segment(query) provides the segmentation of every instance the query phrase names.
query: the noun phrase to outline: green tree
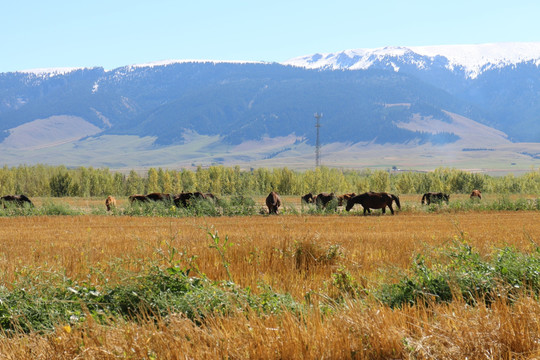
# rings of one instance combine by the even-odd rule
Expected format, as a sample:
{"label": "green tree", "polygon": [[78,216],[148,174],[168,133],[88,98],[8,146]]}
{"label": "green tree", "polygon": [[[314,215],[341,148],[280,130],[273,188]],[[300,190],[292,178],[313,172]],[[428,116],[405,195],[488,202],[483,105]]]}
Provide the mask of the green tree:
{"label": "green tree", "polygon": [[126,183],[126,189],[127,195],[129,195],[140,194],[144,192],[144,184],[140,176],[133,170],[131,170],[127,178]]}
{"label": "green tree", "polygon": [[69,195],[69,189],[72,181],[69,173],[65,172],[53,176],[50,180],[49,184],[51,191],[51,195],[57,197],[63,197]]}
{"label": "green tree", "polygon": [[146,193],[162,192],[161,191],[161,189],[159,185],[159,178],[158,173],[155,168],[149,168],[147,176],[147,180]]}

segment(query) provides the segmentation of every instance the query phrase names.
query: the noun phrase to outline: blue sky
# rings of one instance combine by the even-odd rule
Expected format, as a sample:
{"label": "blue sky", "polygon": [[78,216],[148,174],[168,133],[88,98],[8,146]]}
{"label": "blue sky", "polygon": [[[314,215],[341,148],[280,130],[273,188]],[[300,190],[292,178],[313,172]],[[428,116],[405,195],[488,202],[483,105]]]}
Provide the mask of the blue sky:
{"label": "blue sky", "polygon": [[283,0],[174,1],[170,0],[140,1],[111,0],[49,1],[18,0],[6,2],[0,6],[0,72],[56,67],[88,67],[99,66],[110,69],[125,65],[172,59],[257,60],[281,62],[293,57],[320,52],[334,52],[348,49],[390,46],[408,46],[540,41],[540,28],[538,24],[540,12],[540,1],[460,0],[449,1],[421,0],[348,1],[340,0],[325,1]]}

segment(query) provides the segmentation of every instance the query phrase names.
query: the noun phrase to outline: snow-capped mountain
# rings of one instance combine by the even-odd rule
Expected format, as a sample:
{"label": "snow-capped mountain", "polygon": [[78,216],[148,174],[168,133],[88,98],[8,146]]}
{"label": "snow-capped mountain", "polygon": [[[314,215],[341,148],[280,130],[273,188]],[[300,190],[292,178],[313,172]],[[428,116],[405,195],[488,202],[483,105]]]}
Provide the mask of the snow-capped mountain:
{"label": "snow-capped mountain", "polygon": [[501,43],[470,45],[424,46],[402,47],[388,47],[372,49],[362,49],[348,50],[336,53],[317,54],[299,57],[288,60],[283,64],[313,69],[348,69],[353,70],[373,68],[391,68],[398,72],[403,65],[413,65],[420,69],[427,69],[435,67],[443,67],[451,71],[461,71],[468,78],[474,79],[486,71],[531,62],[536,66],[540,65],[540,42],[536,43]]}
{"label": "snow-capped mountain", "polygon": [[[343,166],[355,167],[362,156],[368,156],[367,165],[384,149],[390,149],[389,160],[397,156],[391,147],[397,147],[405,159],[417,156],[421,163],[433,158],[432,164],[440,164],[437,153],[467,159],[479,155],[510,159],[504,162],[511,165],[514,157],[527,159],[524,166],[536,166],[540,153],[540,43],[518,43],[429,47],[393,47],[353,50],[332,54],[318,54],[296,58],[283,63],[199,60],[175,60],[123,66],[109,71],[100,67],[79,69],[42,69],[0,74],[0,160],[11,164],[39,162],[71,165],[88,164],[99,166],[154,166],[158,155],[162,164],[197,163],[196,157],[206,163],[227,163],[259,161],[279,166],[287,158],[294,165],[312,157],[316,133],[313,123],[313,112],[324,113],[321,141]],[[520,141],[536,144],[532,148],[514,147]],[[502,147],[509,149],[504,156],[494,151]]]}

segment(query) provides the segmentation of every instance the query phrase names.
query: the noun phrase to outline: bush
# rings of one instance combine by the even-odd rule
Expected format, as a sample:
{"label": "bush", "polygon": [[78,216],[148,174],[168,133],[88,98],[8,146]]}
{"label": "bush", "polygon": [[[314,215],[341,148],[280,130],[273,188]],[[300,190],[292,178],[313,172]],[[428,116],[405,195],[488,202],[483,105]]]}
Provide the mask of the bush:
{"label": "bush", "polygon": [[540,253],[539,249],[530,254],[523,254],[509,247],[500,250],[489,259],[484,259],[468,245],[462,245],[447,251],[447,265],[427,265],[428,261],[422,256],[417,256],[412,265],[411,274],[402,278],[398,283],[383,285],[378,291],[378,296],[381,301],[392,307],[399,307],[405,304],[411,305],[421,302],[428,304],[432,302],[451,302],[457,295],[470,304],[474,304],[478,301],[490,303],[497,297],[504,297],[510,300],[516,296],[522,291],[528,291],[538,294],[540,290]]}
{"label": "bush", "polygon": [[242,289],[230,281],[222,282],[211,281],[204,277],[189,277],[189,270],[176,266],[165,268],[150,267],[144,274],[129,274],[117,284],[94,285],[65,278],[60,274],[48,274],[26,269],[24,276],[11,286],[11,290],[4,286],[0,287],[0,325],[5,332],[52,331],[59,323],[73,324],[83,321],[88,315],[99,321],[109,321],[117,317],[130,321],[137,321],[142,318],[154,317],[165,318],[172,313],[183,313],[191,320],[199,322],[209,315],[218,313],[225,314],[235,311],[254,310],[258,313],[273,313],[287,310],[296,312],[301,310],[301,305],[294,302],[290,295],[276,293],[269,287],[262,287],[261,295],[252,294],[250,289]]}
{"label": "bush", "polygon": [[231,197],[228,201],[225,199],[220,199],[219,204],[223,210],[223,215],[229,216],[248,215],[253,215],[257,214],[256,203],[252,198],[240,195]]}

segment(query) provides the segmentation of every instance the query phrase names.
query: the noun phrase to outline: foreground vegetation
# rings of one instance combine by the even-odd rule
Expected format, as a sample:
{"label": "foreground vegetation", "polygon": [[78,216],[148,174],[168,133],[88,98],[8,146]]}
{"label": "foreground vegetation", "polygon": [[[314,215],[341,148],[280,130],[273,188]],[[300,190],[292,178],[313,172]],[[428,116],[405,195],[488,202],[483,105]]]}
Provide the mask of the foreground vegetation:
{"label": "foreground vegetation", "polygon": [[531,358],[540,356],[540,334],[538,293],[540,282],[539,224],[537,211],[415,211],[411,203],[407,214],[388,216],[287,215],[283,216],[201,217],[95,216],[29,216],[0,218],[0,275],[0,322],[5,334],[0,339],[0,353],[9,358],[132,358],[136,359],[227,358]]}

